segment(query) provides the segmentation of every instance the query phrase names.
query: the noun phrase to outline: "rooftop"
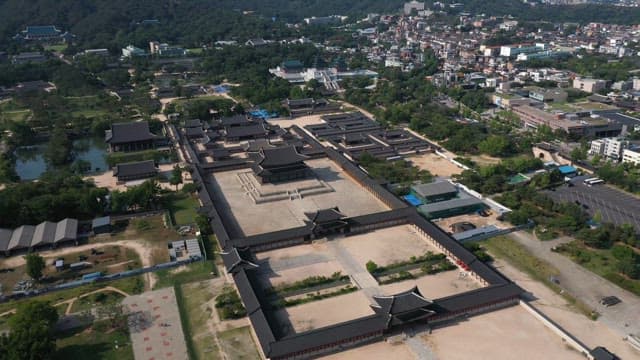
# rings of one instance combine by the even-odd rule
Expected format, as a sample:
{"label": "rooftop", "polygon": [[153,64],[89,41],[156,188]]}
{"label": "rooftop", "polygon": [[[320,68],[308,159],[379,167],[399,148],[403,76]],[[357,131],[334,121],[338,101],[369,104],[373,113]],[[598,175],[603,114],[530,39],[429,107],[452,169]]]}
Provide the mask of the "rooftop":
{"label": "rooftop", "polygon": [[309,158],[298,153],[294,146],[282,146],[280,147],[261,148],[255,158],[257,164],[263,168],[278,167],[302,162]]}
{"label": "rooftop", "polygon": [[412,189],[419,195],[423,197],[429,197],[443,194],[454,193],[458,191],[456,187],[451,183],[447,181],[441,181],[425,184],[421,184],[412,186]]}
{"label": "rooftop", "polygon": [[114,176],[123,177],[142,175],[153,173],[157,173],[158,169],[157,169],[153,160],[147,160],[145,161],[133,162],[117,164],[114,171]]}
{"label": "rooftop", "polygon": [[110,133],[107,133],[106,142],[113,144],[127,143],[131,142],[153,140],[156,136],[150,132],[149,125],[147,121],[139,121],[141,122],[118,123],[112,124]]}

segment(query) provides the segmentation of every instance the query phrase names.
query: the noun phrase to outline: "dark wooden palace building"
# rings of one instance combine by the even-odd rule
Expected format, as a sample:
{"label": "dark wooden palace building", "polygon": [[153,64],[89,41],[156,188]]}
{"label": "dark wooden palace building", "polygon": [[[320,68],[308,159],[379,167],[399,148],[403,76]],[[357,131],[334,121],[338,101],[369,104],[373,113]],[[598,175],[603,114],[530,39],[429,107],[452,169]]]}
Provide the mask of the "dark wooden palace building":
{"label": "dark wooden palace building", "polygon": [[125,152],[146,150],[155,148],[156,139],[160,138],[151,132],[147,121],[140,121],[139,122],[119,123],[115,123],[111,125],[111,129],[105,132],[105,140],[112,152],[119,151]]}
{"label": "dark wooden palace building", "polygon": [[283,147],[262,148],[257,152],[249,154],[254,163],[252,166],[254,173],[261,183],[273,183],[289,181],[307,178],[312,173],[304,162],[307,158],[306,156],[299,154],[294,146],[281,146]]}
{"label": "dark wooden palace building", "polygon": [[312,232],[315,238],[320,238],[329,235],[339,233],[345,233],[349,227],[349,220],[345,215],[341,213],[338,207],[335,207],[327,209],[322,209],[318,210],[314,213],[304,213],[307,217],[312,225]]}

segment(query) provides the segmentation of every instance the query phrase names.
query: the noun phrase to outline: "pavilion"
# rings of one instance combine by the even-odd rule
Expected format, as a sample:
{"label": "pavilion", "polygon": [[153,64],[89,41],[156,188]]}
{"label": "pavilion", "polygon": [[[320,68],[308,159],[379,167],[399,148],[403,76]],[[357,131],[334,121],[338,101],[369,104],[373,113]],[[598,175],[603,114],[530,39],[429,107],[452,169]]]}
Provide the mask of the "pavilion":
{"label": "pavilion", "polygon": [[310,170],[304,162],[308,157],[300,154],[299,154],[294,146],[282,146],[284,147],[262,148],[256,153],[249,153],[254,162],[252,169],[257,178],[262,184],[269,183],[273,183],[289,181],[307,178],[310,174]]}

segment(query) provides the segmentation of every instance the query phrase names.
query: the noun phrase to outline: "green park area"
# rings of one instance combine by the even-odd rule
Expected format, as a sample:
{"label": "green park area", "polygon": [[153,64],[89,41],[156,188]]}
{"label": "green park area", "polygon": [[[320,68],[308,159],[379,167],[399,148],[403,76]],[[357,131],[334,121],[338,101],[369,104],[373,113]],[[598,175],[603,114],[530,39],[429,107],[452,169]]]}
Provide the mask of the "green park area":
{"label": "green park area", "polygon": [[44,50],[47,51],[58,52],[62,52],[67,49],[68,45],[69,44],[50,44],[44,46]]}
{"label": "green park area", "polygon": [[195,219],[197,215],[197,210],[200,206],[200,205],[197,199],[193,194],[177,193],[167,195],[170,201],[167,209],[170,211],[173,221],[176,226],[192,225],[195,223]]}
{"label": "green park area", "polygon": [[114,330],[110,328],[103,322],[97,322],[89,326],[76,328],[56,334],[56,343],[57,349],[53,356],[53,360],[82,359],[123,360],[134,360],[134,355],[129,336],[128,329],[122,329]]}
{"label": "green park area", "polygon": [[7,100],[0,102],[0,125],[6,125],[10,122],[23,122],[27,120],[32,114],[31,110],[22,106],[18,104],[12,100]]}

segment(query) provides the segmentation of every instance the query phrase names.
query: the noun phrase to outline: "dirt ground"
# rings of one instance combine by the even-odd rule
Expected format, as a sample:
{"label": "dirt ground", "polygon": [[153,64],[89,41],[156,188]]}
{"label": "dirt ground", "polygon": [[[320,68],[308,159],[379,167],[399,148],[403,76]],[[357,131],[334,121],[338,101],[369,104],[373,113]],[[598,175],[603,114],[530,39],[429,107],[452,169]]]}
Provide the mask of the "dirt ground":
{"label": "dirt ground", "polygon": [[[117,178],[114,176],[112,171],[108,171],[101,174],[85,177],[85,180],[92,179],[97,187],[104,187],[110,190],[115,190],[126,191],[128,187],[141,184],[140,180],[129,182],[122,184],[117,184]],[[158,167],[160,173],[164,173],[171,172],[176,164],[160,164]],[[158,182],[161,188],[169,190],[176,190],[176,187],[168,182]],[[183,184],[177,185],[180,190],[185,183],[191,182],[189,173],[185,171],[183,174]]]}
{"label": "dirt ground", "polygon": [[556,359],[560,360],[585,359],[582,355],[565,344],[560,337],[555,334],[520,306],[513,306],[508,308],[469,318],[467,321],[433,330],[432,334],[422,335],[439,359],[456,360],[478,359],[510,360],[515,359],[523,360]]}
{"label": "dirt ground", "polygon": [[346,216],[351,217],[388,210],[388,207],[351,179],[329,159],[316,159],[305,162],[313,170],[317,177],[324,181],[336,191],[303,197],[302,199],[284,200],[255,204],[245,192],[236,173],[245,170],[227,171],[213,174],[214,196],[230,221],[238,224],[230,224],[229,229],[232,235],[245,236],[258,234],[296,227],[304,225],[307,218],[305,213],[337,206]]}
{"label": "dirt ground", "polygon": [[270,251],[256,254],[258,262],[264,272],[261,277],[264,281],[264,286],[276,286],[285,283],[292,283],[313,276],[330,276],[335,272],[340,272],[346,275],[345,271],[330,253],[326,243],[314,243],[309,245],[303,245],[280,249]]}
{"label": "dirt ground", "polygon": [[471,160],[475,162],[479,165],[483,166],[496,164],[501,162],[501,158],[492,157],[488,155],[484,154],[480,155],[476,155],[470,156]]}
{"label": "dirt ground", "polygon": [[486,226],[493,225],[499,228],[508,228],[510,225],[497,219],[498,214],[496,212],[492,211],[490,216],[485,217],[475,214],[468,214],[447,218],[442,219],[434,223],[439,227],[446,232],[452,232],[451,225],[456,223],[463,222],[468,222],[474,224],[478,228]]}
{"label": "dirt ground", "polygon": [[266,121],[270,124],[278,125],[283,128],[287,128],[292,126],[297,125],[302,128],[308,125],[320,124],[325,122],[320,118],[327,114],[316,114],[312,115],[304,116],[292,119],[288,118],[282,118],[270,119]]}
{"label": "dirt ground", "polygon": [[[94,243],[77,246],[72,246],[37,252],[43,257],[48,264],[55,258],[79,252],[88,251],[93,248],[111,246],[119,246],[131,249],[137,253],[139,257],[143,267],[151,266],[151,260],[153,256],[153,247],[144,241],[128,240],[119,241]],[[23,256],[16,256],[10,258],[0,259],[0,268],[16,268],[27,264]],[[144,276],[150,289],[152,288],[156,280],[155,274],[148,273]]]}
{"label": "dirt ground", "polygon": [[428,170],[432,175],[440,177],[449,178],[453,175],[456,175],[462,173],[463,169],[444,158],[434,153],[427,153],[425,154],[415,155],[408,158],[412,164],[423,170]]}
{"label": "dirt ground", "polygon": [[428,299],[435,299],[453,295],[477,289],[482,287],[478,282],[470,277],[460,277],[460,273],[457,269],[436,274],[423,276],[415,279],[380,286],[385,295],[393,295],[410,289],[417,285],[421,293]]}
{"label": "dirt ground", "polygon": [[604,346],[622,359],[635,359],[640,358],[640,353],[635,350],[620,337],[600,321],[593,321],[572,308],[563,297],[554,292],[541,283],[533,279],[504,261],[497,260],[493,263],[502,273],[532,294],[538,299],[530,303],[531,304],[590,348],[598,346]]}
{"label": "dirt ground", "polygon": [[402,343],[394,345],[386,342],[377,342],[359,347],[335,354],[323,357],[320,359],[327,360],[387,360],[391,359],[396,360],[412,360],[416,359],[410,349],[406,344]]}
{"label": "dirt ground", "polygon": [[290,322],[295,333],[299,333],[305,331],[319,328],[355,319],[373,314],[373,310],[369,306],[370,302],[361,290],[351,293],[287,308],[281,309],[275,312],[275,315],[280,318],[282,323]]}
{"label": "dirt ground", "polygon": [[381,229],[364,234],[346,237],[339,240],[341,244],[357,262],[363,265],[371,260],[379,265],[384,266],[394,262],[409,260],[413,256],[417,256],[424,255],[427,251],[431,251],[435,253],[442,253],[437,249],[425,241],[409,226],[405,225]]}

